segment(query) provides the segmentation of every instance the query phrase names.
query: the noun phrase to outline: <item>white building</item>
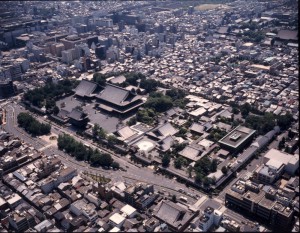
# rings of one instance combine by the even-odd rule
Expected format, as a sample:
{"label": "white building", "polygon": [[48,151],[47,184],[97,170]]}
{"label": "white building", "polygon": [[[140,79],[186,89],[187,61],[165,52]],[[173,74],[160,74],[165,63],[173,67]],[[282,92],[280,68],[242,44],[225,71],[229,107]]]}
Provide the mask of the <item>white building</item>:
{"label": "white building", "polygon": [[71,179],[75,176],[77,175],[77,173],[76,169],[68,167],[66,168],[56,172],[49,177],[48,177],[40,182],[39,185],[42,190],[44,193],[48,193],[52,191],[52,190],[60,185],[60,184],[70,180]]}
{"label": "white building", "polygon": [[268,165],[266,166],[280,167],[280,164],[286,165],[285,166],[284,170],[291,175],[294,175],[295,171],[299,168],[299,159],[298,155],[294,155],[286,153],[287,152],[282,152],[273,148],[267,152],[264,157],[264,164]]}
{"label": "white building", "polygon": [[70,211],[77,216],[82,215],[83,215],[89,219],[89,221],[94,222],[97,218],[97,213],[95,210],[95,205],[91,203],[88,204],[81,199],[75,202],[70,205]]}
{"label": "white building", "polygon": [[199,226],[200,230],[205,232],[209,230],[212,226],[214,223],[214,216],[213,211],[214,209],[210,207],[206,207],[206,210],[205,208],[204,213],[200,218]]}
{"label": "white building", "polygon": [[125,220],[125,218],[121,215],[118,213],[116,213],[112,215],[109,219],[109,225],[112,225],[110,226],[121,228]]}
{"label": "white building", "polygon": [[13,209],[16,207],[20,204],[21,204],[22,200],[22,198],[17,194],[13,194],[11,198],[7,200],[8,205]]}
{"label": "white building", "polygon": [[132,206],[127,204],[128,205],[124,205],[126,206],[122,207],[120,211],[122,212],[122,216],[129,218],[134,218],[137,214],[137,210],[133,207]]}
{"label": "white building", "polygon": [[213,221],[215,226],[218,226],[220,223],[223,217],[223,213],[222,212],[218,210],[214,210],[213,215]]}

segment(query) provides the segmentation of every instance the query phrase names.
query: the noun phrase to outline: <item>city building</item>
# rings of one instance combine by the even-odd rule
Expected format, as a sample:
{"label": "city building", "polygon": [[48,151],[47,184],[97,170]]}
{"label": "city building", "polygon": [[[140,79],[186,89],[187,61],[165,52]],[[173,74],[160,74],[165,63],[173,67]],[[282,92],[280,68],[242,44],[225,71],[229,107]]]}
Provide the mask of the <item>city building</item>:
{"label": "city building", "polygon": [[[137,94],[135,91],[129,91],[123,88],[110,84],[106,84],[105,88],[96,96],[97,100],[99,104],[99,108],[108,112],[117,114],[118,115],[122,115],[127,114],[135,110],[143,104],[142,96]],[[114,93],[113,95],[111,94]]]}
{"label": "city building", "polygon": [[254,135],[255,131],[255,130],[250,129],[243,126],[238,126],[234,129],[221,139],[220,138],[219,143],[223,148],[233,152],[236,153],[240,151],[245,148],[246,145],[250,142]]}
{"label": "city building", "polygon": [[13,84],[13,81],[9,80],[4,80],[6,81],[0,81],[0,98],[7,98],[13,95],[14,95],[15,92]]}

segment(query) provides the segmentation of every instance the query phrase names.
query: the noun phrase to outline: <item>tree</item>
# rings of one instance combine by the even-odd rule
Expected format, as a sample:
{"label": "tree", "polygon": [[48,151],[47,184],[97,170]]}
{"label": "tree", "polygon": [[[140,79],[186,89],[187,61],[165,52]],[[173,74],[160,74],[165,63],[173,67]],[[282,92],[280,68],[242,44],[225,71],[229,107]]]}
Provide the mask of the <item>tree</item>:
{"label": "tree", "polygon": [[55,101],[51,98],[52,99],[48,98],[46,100],[46,106],[45,104],[46,110],[51,111],[56,105],[55,106]]}
{"label": "tree", "polygon": [[195,163],[195,168],[196,172],[203,174],[203,176],[204,176],[208,175],[210,170],[211,164],[211,163],[210,159],[206,156],[205,156],[199,160]]}
{"label": "tree", "polygon": [[127,123],[127,125],[131,126],[136,124],[137,122],[137,121],[136,117],[132,117],[132,119],[131,117]]}
{"label": "tree", "polygon": [[91,164],[95,166],[98,165],[100,165],[100,161],[101,153],[100,154],[99,150],[97,150],[91,155],[90,160]]}
{"label": "tree", "polygon": [[281,115],[277,117],[277,125],[283,130],[284,130],[288,129],[291,125],[291,124],[293,121],[293,117],[288,111],[285,115]]}
{"label": "tree", "polygon": [[227,167],[225,166],[224,165],[221,169],[222,173],[226,175],[228,171]]}
{"label": "tree", "polygon": [[93,76],[93,81],[97,83],[99,85],[104,87],[106,84],[106,77],[107,79],[106,75],[104,75],[100,73],[95,73]]}
{"label": "tree", "polygon": [[288,136],[291,140],[294,136],[294,132],[293,134],[292,130],[288,130]]}
{"label": "tree", "polygon": [[192,166],[188,166],[187,170],[188,176],[190,179],[192,176],[193,167]]}
{"label": "tree", "polygon": [[57,115],[58,114],[60,110],[59,110],[58,106],[55,105],[53,109],[53,114]]}
{"label": "tree", "polygon": [[175,194],[173,195],[172,196],[172,202],[176,203],[177,202],[177,198]]}
{"label": "tree", "polygon": [[243,118],[246,118],[247,117],[251,110],[251,105],[248,103],[243,104],[240,108],[241,114]]}
{"label": "tree", "polygon": [[142,81],[141,79],[140,87],[144,89],[149,93],[155,91],[160,84],[159,82],[153,79],[143,79]]}
{"label": "tree", "polygon": [[105,139],[107,135],[106,134],[105,130],[99,126],[100,125],[96,123],[93,128],[92,130],[93,136],[93,137],[103,139]]}
{"label": "tree", "polygon": [[113,160],[110,154],[106,153],[103,153],[101,157],[100,155],[99,162],[100,166],[105,166],[110,167],[112,165],[113,161]]}
{"label": "tree", "polygon": [[173,149],[174,153],[177,153],[183,150],[187,145],[187,143],[181,143],[175,142],[173,145]]}
{"label": "tree", "polygon": [[111,135],[109,135],[107,139],[108,140],[108,144],[111,145],[119,144],[119,140],[115,137],[117,136]]}
{"label": "tree", "polygon": [[236,107],[234,107],[233,106],[232,111],[234,114],[238,114],[240,112],[238,108]]}
{"label": "tree", "polygon": [[181,169],[182,165],[182,159],[181,161],[180,157],[179,157],[175,159],[174,164],[175,168],[180,169]]}
{"label": "tree", "polygon": [[280,141],[278,145],[278,149],[281,150],[285,147],[286,140],[284,136],[281,141]]}
{"label": "tree", "polygon": [[114,169],[119,169],[120,167],[119,163],[114,161],[113,163],[112,161],[111,167]]}
{"label": "tree", "polygon": [[202,182],[203,177],[201,173],[197,173],[196,171],[195,181],[196,183],[201,184]]}
{"label": "tree", "polygon": [[136,116],[136,120],[143,123],[148,124],[152,124],[156,115],[156,113],[151,109],[145,108],[147,109],[141,109],[137,112]]}
{"label": "tree", "polygon": [[217,170],[218,160],[217,159],[213,159],[211,163],[210,170],[212,172],[216,172]]}
{"label": "tree", "polygon": [[169,155],[165,154],[162,159],[162,166],[164,167],[168,167],[170,162],[170,158]]}
{"label": "tree", "polygon": [[41,123],[38,121],[28,113],[23,112],[19,114],[18,113],[17,120],[20,127],[24,128],[25,131],[33,135],[33,136],[37,136],[49,134],[51,131],[51,125],[47,124]]}
{"label": "tree", "polygon": [[211,183],[212,185],[212,179],[208,177],[204,177],[203,182],[204,187],[206,187],[210,186]]}
{"label": "tree", "polygon": [[154,92],[156,93],[151,93],[151,94],[146,103],[145,102],[145,107],[147,108],[151,108],[158,112],[164,112],[170,109],[173,105],[173,103],[171,97],[167,96],[165,96],[160,93]]}
{"label": "tree", "polygon": [[182,127],[181,127],[178,133],[177,132],[178,137],[185,137],[185,135],[188,131],[186,128]]}

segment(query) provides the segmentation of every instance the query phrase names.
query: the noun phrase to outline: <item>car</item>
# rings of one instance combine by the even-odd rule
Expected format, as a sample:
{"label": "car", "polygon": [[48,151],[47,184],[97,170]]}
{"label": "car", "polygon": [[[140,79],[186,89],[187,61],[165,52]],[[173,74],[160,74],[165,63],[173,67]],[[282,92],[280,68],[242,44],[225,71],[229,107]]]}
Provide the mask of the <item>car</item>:
{"label": "car", "polygon": [[181,187],[180,189],[179,187],[178,192],[183,193],[184,191]]}

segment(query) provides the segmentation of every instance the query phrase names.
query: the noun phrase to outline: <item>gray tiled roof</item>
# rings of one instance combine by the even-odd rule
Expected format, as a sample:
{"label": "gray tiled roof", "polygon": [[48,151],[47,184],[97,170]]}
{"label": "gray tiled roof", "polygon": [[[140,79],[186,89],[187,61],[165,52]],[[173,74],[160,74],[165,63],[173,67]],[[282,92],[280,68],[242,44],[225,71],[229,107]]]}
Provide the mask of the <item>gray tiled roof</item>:
{"label": "gray tiled roof", "polygon": [[191,131],[194,131],[199,133],[203,133],[204,131],[204,126],[197,123],[193,123],[191,127],[190,128]]}
{"label": "gray tiled roof", "polygon": [[84,113],[81,111],[75,108],[73,109],[72,109],[71,113],[69,115],[70,118],[77,120],[81,120],[81,117],[82,119]]}
{"label": "gray tiled roof", "polygon": [[126,126],[117,131],[118,134],[125,140],[134,135],[138,133],[130,128],[131,127]]}
{"label": "gray tiled roof", "polygon": [[159,209],[156,214],[156,216],[171,225],[175,223],[178,219],[180,215],[181,212],[185,212],[185,210],[179,206],[175,204],[176,203],[162,201],[162,202]]}
{"label": "gray tiled roof", "polygon": [[97,99],[98,98],[117,105],[126,105],[140,98],[140,96],[131,94],[130,91],[127,90],[113,85],[107,84],[104,90],[97,95]]}
{"label": "gray tiled roof", "polygon": [[82,97],[86,96],[90,96],[96,89],[97,87],[97,83],[91,82],[92,81],[82,80],[79,85],[75,88],[75,94]]}
{"label": "gray tiled roof", "polygon": [[164,136],[173,135],[177,133],[179,131],[175,129],[170,123],[167,123],[163,125],[156,130],[160,133],[160,134]]}

